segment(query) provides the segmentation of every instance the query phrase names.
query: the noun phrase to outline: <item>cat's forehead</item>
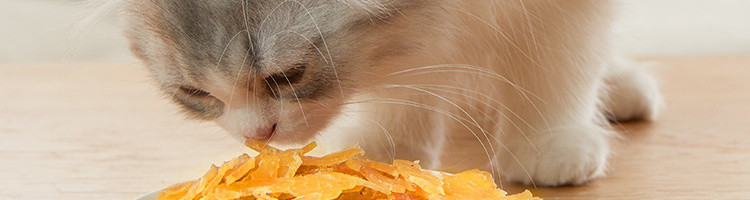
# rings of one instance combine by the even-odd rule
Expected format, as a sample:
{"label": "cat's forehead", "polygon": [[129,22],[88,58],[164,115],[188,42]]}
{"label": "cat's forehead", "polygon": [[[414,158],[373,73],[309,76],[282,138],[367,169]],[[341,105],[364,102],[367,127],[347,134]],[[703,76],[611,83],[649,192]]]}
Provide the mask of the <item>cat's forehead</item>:
{"label": "cat's forehead", "polygon": [[136,3],[133,10],[134,15],[141,17],[146,28],[150,29],[163,39],[174,41],[178,47],[186,47],[192,50],[211,47],[223,42],[227,39],[234,39],[230,42],[244,41],[253,52],[267,52],[271,53],[284,49],[294,49],[296,44],[300,44],[314,42],[315,38],[321,38],[333,32],[339,31],[345,26],[368,15],[366,9],[357,7],[347,0],[285,0],[212,0],[180,1],[150,0]]}
{"label": "cat's forehead", "polygon": [[385,6],[387,3],[375,3],[381,0],[206,0],[184,1],[152,0],[132,1],[133,12],[147,12],[142,14],[162,17],[168,20],[178,20],[182,21],[189,20],[194,23],[231,23],[242,21],[242,23],[235,23],[250,29],[256,29],[256,31],[273,31],[279,27],[303,29],[308,28],[307,25],[316,25],[323,28],[329,25],[344,22],[355,17],[380,12],[391,6]]}
{"label": "cat's forehead", "polygon": [[209,75],[214,75],[218,72],[227,77],[236,77],[250,69],[259,69],[263,66],[284,66],[293,64],[312,46],[322,46],[323,38],[335,33],[340,33],[355,21],[369,21],[363,19],[376,13],[385,5],[377,2],[385,0],[221,0],[171,1],[167,0],[132,1],[131,12],[134,18],[130,32],[131,38],[134,38],[134,51],[144,60],[151,63],[150,67],[167,77],[162,79],[166,82],[177,82],[191,79],[202,80]]}

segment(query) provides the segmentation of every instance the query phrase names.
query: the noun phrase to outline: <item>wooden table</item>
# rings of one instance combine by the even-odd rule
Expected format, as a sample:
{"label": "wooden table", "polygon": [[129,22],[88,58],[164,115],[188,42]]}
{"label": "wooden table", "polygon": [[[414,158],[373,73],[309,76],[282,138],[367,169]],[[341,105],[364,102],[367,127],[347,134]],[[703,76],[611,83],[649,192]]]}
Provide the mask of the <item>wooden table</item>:
{"label": "wooden table", "polygon": [[[206,170],[209,163],[226,160],[244,151],[242,145],[211,124],[199,123],[184,119],[150,84],[141,66],[120,64],[66,64],[0,65],[0,199],[130,199],[179,181],[194,178]],[[531,189],[547,199],[750,199],[750,56],[729,56],[724,57],[668,57],[643,59],[662,63],[654,69],[660,75],[668,107],[656,122],[617,125],[623,137],[615,142],[615,154],[611,160],[608,176],[581,187]],[[519,192],[523,186],[508,186],[508,191]]]}

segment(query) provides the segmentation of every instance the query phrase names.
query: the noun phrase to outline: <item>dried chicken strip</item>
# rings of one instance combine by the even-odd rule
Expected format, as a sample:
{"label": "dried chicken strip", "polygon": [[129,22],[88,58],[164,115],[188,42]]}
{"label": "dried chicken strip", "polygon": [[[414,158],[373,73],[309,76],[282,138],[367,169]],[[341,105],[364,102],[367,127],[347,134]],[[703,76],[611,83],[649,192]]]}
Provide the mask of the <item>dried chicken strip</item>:
{"label": "dried chicken strip", "polygon": [[351,199],[428,200],[488,199],[517,200],[537,199],[528,191],[519,194],[507,196],[505,192],[497,188],[490,174],[479,170],[472,170],[452,175],[446,173],[423,170],[418,162],[396,160],[392,165],[358,158],[364,152],[358,148],[353,148],[321,157],[304,156],[317,146],[314,142],[300,149],[282,150],[267,145],[259,141],[247,141],[246,145],[260,154],[256,158],[244,154],[219,166],[212,165],[208,172],[197,180],[174,185],[159,193],[159,199],[197,199],[206,200],[239,199],[284,200],[293,199],[310,200]]}

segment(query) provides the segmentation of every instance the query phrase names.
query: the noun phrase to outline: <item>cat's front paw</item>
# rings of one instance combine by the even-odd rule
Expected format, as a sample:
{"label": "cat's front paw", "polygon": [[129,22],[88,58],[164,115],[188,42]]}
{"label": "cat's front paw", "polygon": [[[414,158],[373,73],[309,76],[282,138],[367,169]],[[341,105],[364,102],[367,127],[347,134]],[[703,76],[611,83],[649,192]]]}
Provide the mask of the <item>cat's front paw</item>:
{"label": "cat's front paw", "polygon": [[607,158],[609,154],[609,145],[607,140],[609,132],[603,128],[596,127],[592,128],[576,128],[545,134],[532,139],[533,146],[528,143],[508,144],[510,151],[514,154],[507,153],[499,158],[500,162],[501,174],[505,179],[530,185],[545,186],[580,185],[604,174]]}
{"label": "cat's front paw", "polygon": [[644,120],[653,120],[658,114],[664,103],[663,98],[659,90],[656,79],[646,71],[638,66],[634,66],[612,71],[610,75],[605,79],[608,87],[606,98],[603,100],[604,106],[604,113],[610,120],[617,121]]}

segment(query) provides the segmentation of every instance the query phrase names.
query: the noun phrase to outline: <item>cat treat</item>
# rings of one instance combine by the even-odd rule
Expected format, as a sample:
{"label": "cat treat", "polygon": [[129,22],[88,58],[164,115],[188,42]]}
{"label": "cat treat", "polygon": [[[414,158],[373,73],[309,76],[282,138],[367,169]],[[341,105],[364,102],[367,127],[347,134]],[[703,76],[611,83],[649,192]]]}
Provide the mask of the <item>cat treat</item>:
{"label": "cat treat", "polygon": [[364,152],[358,148],[352,148],[322,157],[314,157],[305,155],[317,146],[314,142],[302,148],[283,151],[266,145],[259,141],[247,140],[246,145],[260,154],[253,158],[244,154],[219,166],[212,165],[207,173],[198,179],[174,185],[159,193],[159,199],[285,199],[325,200],[334,199],[490,199],[515,200],[540,199],[535,197],[528,191],[518,194],[507,196],[506,192],[498,188],[488,172],[472,170],[454,174],[425,170],[416,162],[397,160],[390,164],[372,161],[360,157]]}

